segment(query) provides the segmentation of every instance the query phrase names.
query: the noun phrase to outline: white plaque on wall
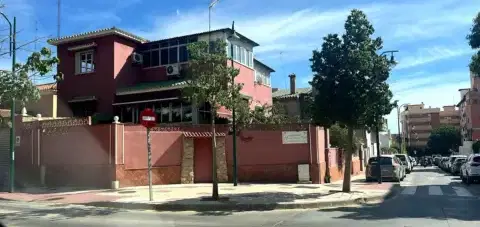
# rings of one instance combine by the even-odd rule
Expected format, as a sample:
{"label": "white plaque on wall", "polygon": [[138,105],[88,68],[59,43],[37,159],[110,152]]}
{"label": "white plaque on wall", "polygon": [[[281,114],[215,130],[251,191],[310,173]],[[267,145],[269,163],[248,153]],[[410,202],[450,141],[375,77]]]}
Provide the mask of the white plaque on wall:
{"label": "white plaque on wall", "polygon": [[304,144],[308,143],[307,132],[308,131],[283,131],[282,134],[282,143],[285,144]]}
{"label": "white plaque on wall", "polygon": [[298,167],[298,182],[301,183],[306,183],[310,182],[310,173],[309,164],[299,164]]}

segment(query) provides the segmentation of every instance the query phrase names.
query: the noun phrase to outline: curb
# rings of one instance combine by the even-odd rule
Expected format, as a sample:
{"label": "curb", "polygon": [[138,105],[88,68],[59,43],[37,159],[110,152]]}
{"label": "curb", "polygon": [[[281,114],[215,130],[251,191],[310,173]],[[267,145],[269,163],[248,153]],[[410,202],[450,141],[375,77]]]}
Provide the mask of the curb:
{"label": "curb", "polygon": [[390,192],[385,195],[372,196],[368,197],[363,197],[352,200],[330,201],[324,201],[304,203],[283,203],[285,204],[272,203],[268,204],[264,203],[253,203],[249,204],[245,203],[228,202],[230,201],[199,204],[164,203],[162,204],[131,203],[123,202],[96,202],[81,204],[82,205],[109,208],[114,208],[136,210],[174,211],[264,211],[282,209],[309,209],[322,208],[337,207],[355,205],[376,202],[382,202],[395,197],[399,190],[394,186]]}

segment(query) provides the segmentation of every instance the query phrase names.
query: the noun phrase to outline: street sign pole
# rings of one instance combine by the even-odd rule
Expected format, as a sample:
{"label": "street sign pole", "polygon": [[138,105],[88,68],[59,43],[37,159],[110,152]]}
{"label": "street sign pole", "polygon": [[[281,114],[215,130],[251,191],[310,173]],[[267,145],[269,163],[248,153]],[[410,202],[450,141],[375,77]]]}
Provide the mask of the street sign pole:
{"label": "street sign pole", "polygon": [[147,154],[148,174],[149,194],[149,201],[153,201],[152,181],[151,162],[151,137],[150,132],[152,127],[155,127],[156,123],[156,116],[155,112],[151,109],[147,108],[142,111],[140,115],[140,123],[146,128],[147,132]]}
{"label": "street sign pole", "polygon": [[151,168],[151,141],[150,128],[147,128],[147,143],[148,167],[148,175],[149,193],[149,200],[152,201],[153,201],[152,183]]}

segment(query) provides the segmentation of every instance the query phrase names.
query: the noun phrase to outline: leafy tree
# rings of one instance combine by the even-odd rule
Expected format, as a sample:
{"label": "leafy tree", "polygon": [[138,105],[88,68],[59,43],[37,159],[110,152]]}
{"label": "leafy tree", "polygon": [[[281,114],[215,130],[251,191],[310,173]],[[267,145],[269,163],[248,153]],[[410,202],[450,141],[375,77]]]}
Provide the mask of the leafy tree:
{"label": "leafy tree", "polygon": [[351,164],[354,147],[353,137],[355,129],[363,129],[374,124],[379,125],[380,117],[390,112],[392,106],[389,95],[390,91],[386,82],[388,78],[391,66],[387,60],[376,53],[382,49],[382,38],[371,39],[374,29],[363,12],[359,10],[352,10],[345,23],[345,32],[341,37],[337,34],[330,34],[325,37],[321,51],[313,50],[312,65],[314,76],[312,83],[314,94],[313,119],[316,124],[333,125],[336,121],[346,126],[348,142],[346,153],[343,192],[350,192]]}
{"label": "leafy tree", "polygon": [[261,106],[257,106],[252,109],[252,103],[246,100],[236,103],[236,117],[237,133],[250,125],[259,124],[267,124],[273,126],[286,124],[293,123],[301,123],[300,119],[296,117],[292,117],[287,114],[284,105],[280,103],[274,103],[271,105],[265,104]]}
{"label": "leafy tree", "polygon": [[[472,49],[480,49],[480,11],[475,18],[473,20],[473,25],[470,31],[470,34],[467,35],[467,38],[468,42]],[[470,66],[469,64],[470,70],[470,71],[474,73],[478,76],[480,76],[480,50],[472,56]]]}
{"label": "leafy tree", "polygon": [[452,126],[447,125],[443,125],[435,129],[434,129],[429,137],[427,144],[428,149],[430,154],[441,154],[442,156],[446,156],[450,155],[452,150],[457,150],[461,143],[461,136],[459,130]]}
{"label": "leafy tree", "polygon": [[[46,76],[59,61],[57,57],[52,56],[51,50],[47,48],[43,48],[38,52],[32,53],[27,59],[25,63],[17,63],[15,67],[15,73],[13,76],[11,71],[6,71],[4,70],[0,71],[0,103],[4,106],[10,106],[13,99],[21,105],[25,105],[26,103],[38,101],[40,97],[39,91],[30,78],[33,76]],[[6,123],[8,120],[0,118],[0,122]]]}
{"label": "leafy tree", "polygon": [[472,144],[472,147],[473,153],[477,154],[480,153],[480,141],[478,140],[476,141]]}
{"label": "leafy tree", "polygon": [[[184,95],[191,101],[199,103],[209,103],[211,108],[210,110],[211,114],[212,151],[216,151],[215,117],[219,107],[223,106],[231,110],[235,103],[239,103],[241,98],[240,91],[243,87],[237,83],[232,83],[235,77],[239,74],[239,70],[228,66],[227,64],[228,58],[226,54],[226,43],[219,39],[209,43],[202,41],[194,43],[188,45],[188,51],[191,57],[189,64],[189,70],[187,74],[187,86],[184,90]],[[212,199],[219,200],[216,158],[216,154],[213,155],[212,170],[213,187],[212,190]]]}

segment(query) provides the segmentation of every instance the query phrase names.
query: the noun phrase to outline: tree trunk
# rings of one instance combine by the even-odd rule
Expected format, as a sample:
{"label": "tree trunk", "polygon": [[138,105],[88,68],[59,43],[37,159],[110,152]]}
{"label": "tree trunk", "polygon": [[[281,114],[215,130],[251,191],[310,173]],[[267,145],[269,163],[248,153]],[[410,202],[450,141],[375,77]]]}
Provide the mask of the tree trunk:
{"label": "tree trunk", "polygon": [[351,182],[352,156],[354,151],[353,146],[353,128],[352,126],[348,126],[348,146],[346,150],[345,159],[344,177],[343,182],[343,187],[342,191],[345,192],[350,192],[351,190]]}
{"label": "tree trunk", "polygon": [[328,128],[326,127],[324,127],[324,141],[325,147],[324,145],[325,159],[325,165],[326,165],[325,169],[325,173],[324,182],[326,183],[330,183],[330,179],[331,179],[329,167],[330,167],[329,158],[329,149],[328,139],[329,139],[327,134],[328,130]]}
{"label": "tree trunk", "polygon": [[212,142],[212,197],[214,200],[218,200],[219,198],[218,182],[217,175],[217,168],[216,147],[216,140],[215,119],[216,114],[215,107],[216,103],[212,103],[211,110],[211,122]]}

